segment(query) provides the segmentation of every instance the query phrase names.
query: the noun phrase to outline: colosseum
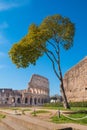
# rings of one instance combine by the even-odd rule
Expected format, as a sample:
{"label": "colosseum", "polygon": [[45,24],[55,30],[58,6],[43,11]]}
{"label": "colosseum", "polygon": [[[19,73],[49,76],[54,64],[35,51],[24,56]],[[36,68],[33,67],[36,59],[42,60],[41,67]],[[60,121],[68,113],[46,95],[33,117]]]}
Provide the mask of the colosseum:
{"label": "colosseum", "polygon": [[37,105],[41,105],[45,103],[49,102],[49,83],[48,79],[42,76],[40,76],[35,74],[33,75],[32,76],[30,82],[29,81],[27,89],[23,90],[13,90],[8,88],[8,89],[6,88],[0,89],[0,106],[22,106]]}
{"label": "colosseum", "polygon": [[64,86],[66,95],[69,102],[82,102],[87,101],[87,55],[86,57],[73,67],[68,71],[66,73],[64,77]]}

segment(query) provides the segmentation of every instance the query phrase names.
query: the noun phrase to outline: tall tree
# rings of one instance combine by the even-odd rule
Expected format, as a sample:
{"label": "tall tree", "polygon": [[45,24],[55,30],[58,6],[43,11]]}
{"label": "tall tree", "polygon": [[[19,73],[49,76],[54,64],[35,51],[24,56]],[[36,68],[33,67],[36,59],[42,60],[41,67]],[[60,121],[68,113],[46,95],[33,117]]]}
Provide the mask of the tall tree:
{"label": "tall tree", "polygon": [[10,51],[9,50],[9,55],[13,62],[19,69],[19,67],[23,67],[23,68],[27,67],[31,64],[35,65],[36,62],[39,57],[43,56],[44,52],[45,53],[51,62],[53,67],[54,72],[59,80],[60,80],[60,86],[62,94],[64,106],[65,108],[69,108],[69,106],[66,95],[64,89],[63,78],[60,61],[60,52],[61,48],[65,49],[66,50],[70,49],[73,45],[73,40],[75,29],[74,25],[70,20],[69,18],[63,17],[60,15],[52,15],[54,16],[49,16],[45,18],[39,26],[38,26],[35,24],[31,24],[29,28],[28,32],[24,38],[17,43],[13,45]]}

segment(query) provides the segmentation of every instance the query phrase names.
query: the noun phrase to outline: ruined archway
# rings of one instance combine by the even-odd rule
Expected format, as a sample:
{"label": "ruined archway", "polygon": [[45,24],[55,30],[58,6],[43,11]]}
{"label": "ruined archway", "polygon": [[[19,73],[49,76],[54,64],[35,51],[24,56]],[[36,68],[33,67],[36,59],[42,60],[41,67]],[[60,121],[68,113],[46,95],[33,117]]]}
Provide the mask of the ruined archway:
{"label": "ruined archway", "polygon": [[42,97],[41,103],[43,104],[44,103],[44,99]]}
{"label": "ruined archway", "polygon": [[30,99],[30,105],[32,105],[32,96]]}
{"label": "ruined archway", "polygon": [[20,98],[18,98],[17,101],[18,104],[22,103],[21,102]]}
{"label": "ruined archway", "polygon": [[37,98],[34,98],[34,103],[36,106],[37,102]]}
{"label": "ruined archway", "polygon": [[29,103],[28,102],[28,98],[26,96],[25,100],[25,104]]}
{"label": "ruined archway", "polygon": [[40,103],[40,98],[38,98],[38,103]]}
{"label": "ruined archway", "polygon": [[12,103],[15,103],[15,97],[12,98]]}

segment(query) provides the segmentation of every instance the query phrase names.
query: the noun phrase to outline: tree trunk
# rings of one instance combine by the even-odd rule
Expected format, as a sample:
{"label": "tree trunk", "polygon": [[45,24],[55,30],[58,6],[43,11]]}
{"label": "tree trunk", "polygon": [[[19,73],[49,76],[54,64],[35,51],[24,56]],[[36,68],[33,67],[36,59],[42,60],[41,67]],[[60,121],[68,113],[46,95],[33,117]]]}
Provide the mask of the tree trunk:
{"label": "tree trunk", "polygon": [[63,79],[61,68],[60,63],[60,49],[58,44],[58,65],[59,75],[60,79],[59,77],[60,82],[60,86],[61,92],[63,99],[63,104],[65,109],[70,109],[69,103],[68,103],[67,99],[64,88]]}
{"label": "tree trunk", "polygon": [[65,109],[70,109],[69,102],[68,104],[67,98],[65,92],[63,83],[63,79],[61,77],[61,82],[60,86],[61,92],[63,99],[63,104]]}

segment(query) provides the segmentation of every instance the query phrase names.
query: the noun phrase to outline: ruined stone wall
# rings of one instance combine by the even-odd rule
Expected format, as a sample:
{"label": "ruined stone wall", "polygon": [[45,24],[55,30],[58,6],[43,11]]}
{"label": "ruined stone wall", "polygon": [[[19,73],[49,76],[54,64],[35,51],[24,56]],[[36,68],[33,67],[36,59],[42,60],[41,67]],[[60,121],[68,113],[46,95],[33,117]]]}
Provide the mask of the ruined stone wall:
{"label": "ruined stone wall", "polygon": [[29,82],[30,86],[43,87],[41,88],[45,87],[43,88],[48,88],[49,87],[49,83],[48,79],[42,76],[40,76],[35,74],[31,77],[30,84]]}
{"label": "ruined stone wall", "polygon": [[81,102],[87,101],[87,57],[86,57],[76,65],[73,67],[68,71],[67,72],[64,77],[64,86],[66,94],[67,97],[69,102],[71,101],[72,102],[76,102],[83,101]]}
{"label": "ruined stone wall", "polygon": [[41,104],[45,103],[49,101],[49,83],[48,79],[42,76],[41,76],[34,74],[31,78],[31,79],[28,85],[28,92],[30,92],[30,98],[32,98],[32,103],[34,104],[38,103],[36,104]]}
{"label": "ruined stone wall", "polygon": [[5,89],[0,89],[0,105],[7,105],[18,106],[25,105],[23,106],[30,105],[40,105],[49,101],[49,83],[48,79],[47,79],[44,77],[37,75],[34,74],[31,79],[28,85],[28,88],[24,90],[17,90],[7,89],[3,88]]}

